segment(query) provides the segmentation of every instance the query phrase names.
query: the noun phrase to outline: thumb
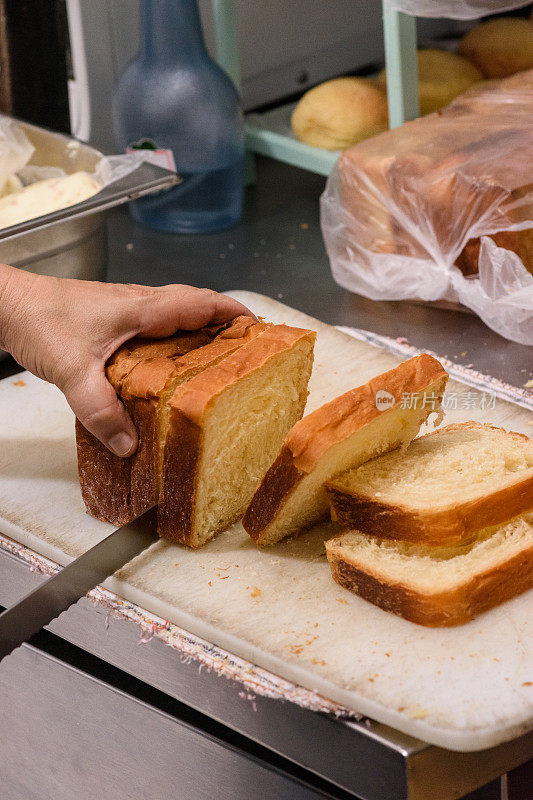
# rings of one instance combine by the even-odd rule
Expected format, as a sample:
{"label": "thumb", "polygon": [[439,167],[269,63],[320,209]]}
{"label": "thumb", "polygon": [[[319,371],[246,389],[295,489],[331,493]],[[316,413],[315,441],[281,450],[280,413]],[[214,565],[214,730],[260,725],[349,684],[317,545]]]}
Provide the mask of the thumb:
{"label": "thumb", "polygon": [[69,382],[61,388],[71,408],[82,425],[110,450],[117,456],[124,457],[132,455],[137,447],[138,439],[136,430],[129,416],[110,383],[106,379],[103,369],[98,367],[85,371],[81,377],[71,376]]}

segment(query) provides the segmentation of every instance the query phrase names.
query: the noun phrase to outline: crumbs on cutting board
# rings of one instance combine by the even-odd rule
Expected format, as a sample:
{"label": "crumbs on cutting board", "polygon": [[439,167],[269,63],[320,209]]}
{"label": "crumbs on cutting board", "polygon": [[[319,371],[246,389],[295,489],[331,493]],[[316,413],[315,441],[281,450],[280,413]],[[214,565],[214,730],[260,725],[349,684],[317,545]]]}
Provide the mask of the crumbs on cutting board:
{"label": "crumbs on cutting board", "polygon": [[289,651],[295,655],[299,655],[303,652],[304,648],[308,646],[318,639],[318,635],[312,637],[307,641],[297,644],[289,645]]}
{"label": "crumbs on cutting board", "polygon": [[415,707],[408,710],[406,715],[411,719],[424,719],[428,717],[430,713],[428,709],[423,708],[419,707]]}
{"label": "crumbs on cutting board", "polygon": [[14,381],[13,384],[16,387],[24,387],[27,385],[25,381],[21,380],[16,380],[18,381]]}
{"label": "crumbs on cutting board", "polygon": [[258,587],[254,586],[252,591],[251,591],[250,595],[252,598],[256,598],[260,596],[261,595],[261,591]]}

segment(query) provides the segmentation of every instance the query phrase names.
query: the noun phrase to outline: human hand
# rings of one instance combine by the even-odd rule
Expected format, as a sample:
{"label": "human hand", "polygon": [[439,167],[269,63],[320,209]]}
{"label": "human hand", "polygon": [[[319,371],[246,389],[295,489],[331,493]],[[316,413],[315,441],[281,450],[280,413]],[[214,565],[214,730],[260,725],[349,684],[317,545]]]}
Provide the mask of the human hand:
{"label": "human hand", "polygon": [[37,376],[58,386],[81,423],[116,455],[124,457],[132,454],[137,446],[137,435],[134,425],[105,375],[105,363],[121,344],[134,336],[159,338],[169,336],[179,329],[195,330],[209,323],[221,323],[243,314],[253,316],[249,310],[237,301],[213,291],[177,284],[159,287],[124,284],[110,284],[40,276],[0,264],[0,347],[7,351],[24,367]]}

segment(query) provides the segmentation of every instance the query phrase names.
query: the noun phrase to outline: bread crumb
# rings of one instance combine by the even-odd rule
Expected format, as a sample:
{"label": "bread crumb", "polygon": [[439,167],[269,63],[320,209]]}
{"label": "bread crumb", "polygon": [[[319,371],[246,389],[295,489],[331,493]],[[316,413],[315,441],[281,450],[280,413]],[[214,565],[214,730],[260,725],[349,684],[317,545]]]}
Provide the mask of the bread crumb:
{"label": "bread crumb", "polygon": [[22,380],[18,380],[14,382],[13,381],[13,385],[17,387],[24,387],[26,386],[26,382]]}
{"label": "bread crumb", "polygon": [[302,654],[303,649],[313,643],[319,636],[314,636],[307,641],[301,644],[289,645],[289,649],[293,654],[298,655]]}
{"label": "bread crumb", "polygon": [[408,713],[408,717],[411,719],[424,719],[428,717],[430,712],[426,709],[418,707],[411,709]]}
{"label": "bread crumb", "polygon": [[533,686],[533,682],[531,681],[526,681],[521,683],[522,686]]}
{"label": "bread crumb", "polygon": [[255,598],[260,596],[261,595],[261,591],[258,587],[254,587],[253,591],[251,593],[251,597]]}
{"label": "bread crumb", "polygon": [[325,666],[327,665],[327,662],[321,659],[319,659],[313,658],[312,660],[311,658],[311,663],[316,665]]}
{"label": "bread crumb", "polygon": [[346,599],[342,598],[335,598],[337,602],[344,604],[348,604],[348,601]]}
{"label": "bread crumb", "polygon": [[309,227],[308,223],[301,223],[300,228],[304,230],[307,230]]}

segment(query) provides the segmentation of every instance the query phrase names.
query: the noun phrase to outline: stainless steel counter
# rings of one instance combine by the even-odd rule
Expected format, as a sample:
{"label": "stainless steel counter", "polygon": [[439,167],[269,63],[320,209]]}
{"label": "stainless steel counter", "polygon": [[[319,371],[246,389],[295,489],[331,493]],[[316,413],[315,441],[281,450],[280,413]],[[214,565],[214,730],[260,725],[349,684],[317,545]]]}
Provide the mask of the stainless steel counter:
{"label": "stainless steel counter", "polygon": [[[134,623],[112,620],[106,629],[104,613],[85,599],[54,622],[35,642],[37,649],[23,648],[0,665],[0,767],[3,799],[89,797],[104,790],[118,798],[220,798],[355,798],[370,800],[455,800],[485,783],[485,788],[471,796],[472,800],[500,800],[500,782],[494,778],[533,757],[533,734],[479,754],[456,754],[431,746],[370,721],[338,720],[259,695],[252,702],[242,695],[242,686],[186,662],[155,638],[142,646]],[[109,280],[157,284],[183,282],[220,289],[247,289],[267,294],[328,322],[365,328],[394,337],[404,336],[413,344],[434,351],[520,386],[532,375],[531,349],[505,341],[473,316],[408,304],[371,302],[351,295],[333,283],[320,237],[317,202],[324,183],[320,177],[265,160],[258,163],[258,184],[247,190],[245,218],[239,227],[223,233],[189,237],[156,234],[133,223],[124,209],[112,211],[109,227]],[[9,605],[40,580],[24,563],[2,551],[0,555],[0,605]],[[17,368],[9,361],[0,367],[2,377]],[[529,800],[523,792],[516,798]]]}

